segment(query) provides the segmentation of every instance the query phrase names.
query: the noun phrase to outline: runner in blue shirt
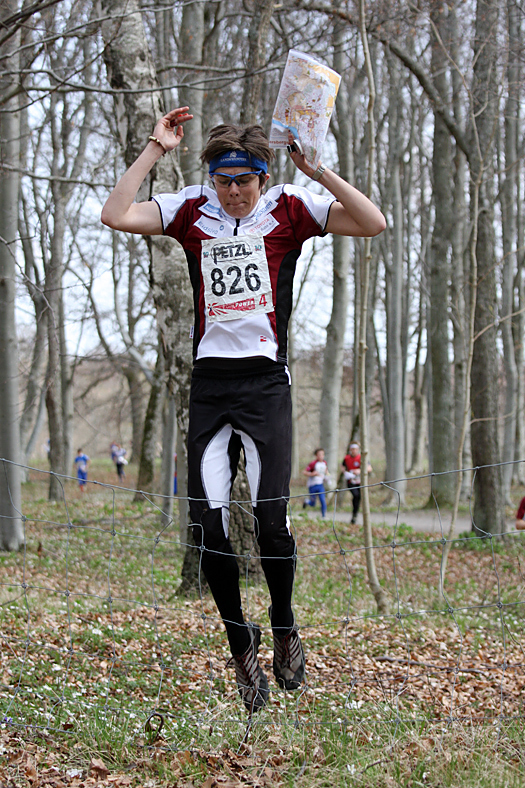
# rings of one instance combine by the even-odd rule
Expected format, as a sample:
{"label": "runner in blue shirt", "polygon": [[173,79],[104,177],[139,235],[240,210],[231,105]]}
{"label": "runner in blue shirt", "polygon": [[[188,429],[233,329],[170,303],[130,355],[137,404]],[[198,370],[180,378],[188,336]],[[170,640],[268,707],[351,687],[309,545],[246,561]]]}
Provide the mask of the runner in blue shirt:
{"label": "runner in blue shirt", "polygon": [[81,493],[85,491],[85,487],[87,480],[87,475],[88,467],[90,463],[90,458],[84,453],[82,448],[78,448],[76,457],[74,461],[76,469],[77,477]]}

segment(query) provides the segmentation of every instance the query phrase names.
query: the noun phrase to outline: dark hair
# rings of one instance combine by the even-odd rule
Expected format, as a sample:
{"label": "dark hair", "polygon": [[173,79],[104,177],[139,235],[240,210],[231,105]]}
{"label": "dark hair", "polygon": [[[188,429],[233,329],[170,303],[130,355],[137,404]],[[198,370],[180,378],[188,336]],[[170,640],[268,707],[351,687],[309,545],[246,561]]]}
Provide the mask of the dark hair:
{"label": "dark hair", "polygon": [[321,448],[317,448],[314,452],[314,456],[315,455],[320,451],[324,451],[324,448],[320,447]]}
{"label": "dark hair", "polygon": [[[261,126],[255,125],[244,127],[228,124],[221,124],[211,129],[207,143],[201,155],[201,161],[207,164],[217,156],[232,150],[239,150],[250,154],[268,163],[274,158],[274,154],[269,145],[268,137]],[[260,174],[259,179],[261,187],[265,184],[266,180],[265,174]]]}

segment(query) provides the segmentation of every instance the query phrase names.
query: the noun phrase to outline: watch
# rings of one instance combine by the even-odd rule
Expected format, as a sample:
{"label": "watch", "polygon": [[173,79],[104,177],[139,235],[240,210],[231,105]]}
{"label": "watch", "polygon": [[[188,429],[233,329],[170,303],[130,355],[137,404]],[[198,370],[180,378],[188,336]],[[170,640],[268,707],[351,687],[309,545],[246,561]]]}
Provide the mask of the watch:
{"label": "watch", "polygon": [[312,180],[319,181],[326,169],[325,165],[319,164],[318,168],[316,170],[310,177]]}

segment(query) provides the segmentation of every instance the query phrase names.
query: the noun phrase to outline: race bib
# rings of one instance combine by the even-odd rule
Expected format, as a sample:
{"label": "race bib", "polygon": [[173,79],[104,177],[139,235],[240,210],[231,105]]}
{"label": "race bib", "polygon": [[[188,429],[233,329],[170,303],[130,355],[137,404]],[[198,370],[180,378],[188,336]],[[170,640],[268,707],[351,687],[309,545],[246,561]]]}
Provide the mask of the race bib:
{"label": "race bib", "polygon": [[202,241],[202,253],[201,266],[204,288],[206,315],[209,321],[225,321],[239,318],[258,313],[268,313],[274,311],[270,278],[263,237],[263,235],[252,235],[216,238]]}

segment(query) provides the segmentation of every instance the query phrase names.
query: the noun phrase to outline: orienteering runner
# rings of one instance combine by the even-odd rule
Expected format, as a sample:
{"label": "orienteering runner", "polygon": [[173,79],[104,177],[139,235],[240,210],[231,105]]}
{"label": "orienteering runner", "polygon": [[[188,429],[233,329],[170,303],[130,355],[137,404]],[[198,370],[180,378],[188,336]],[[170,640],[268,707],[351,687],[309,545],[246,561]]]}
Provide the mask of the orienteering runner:
{"label": "orienteering runner", "polygon": [[239,127],[225,123],[212,129],[201,157],[209,171],[209,185],[184,187],[178,194],[159,194],[147,202],[134,202],[141,183],[161,156],[176,149],[184,136],[184,126],[193,119],[186,106],[171,111],[159,120],[142,153],[118,182],[102,210],[102,222],[116,230],[147,235],[168,235],[181,243],[187,258],[195,308],[193,339],[194,365],[191,388],[188,445],[188,492],[195,542],[202,550],[202,568],[226,628],[240,695],[250,714],[267,704],[269,684],[256,656],[261,637],[259,626],[245,622],[242,610],[237,562],[228,538],[229,500],[241,450],[244,454],[254,513],[254,528],[271,599],[270,616],[274,645],[273,671],[279,686],[288,690],[298,689],[304,677],[305,657],[291,605],[296,552],[287,517],[291,463],[291,413],[290,380],[287,365],[287,331],[292,305],[292,289],[296,263],[305,240],[328,233],[360,237],[375,236],[385,229],[385,218],[369,199],[322,164],[314,171],[290,138],[289,153],[299,171],[324,186],[329,194],[320,196],[303,187],[283,183],[264,191],[273,154],[261,126]]}

